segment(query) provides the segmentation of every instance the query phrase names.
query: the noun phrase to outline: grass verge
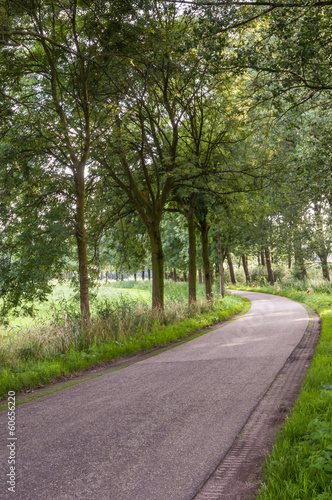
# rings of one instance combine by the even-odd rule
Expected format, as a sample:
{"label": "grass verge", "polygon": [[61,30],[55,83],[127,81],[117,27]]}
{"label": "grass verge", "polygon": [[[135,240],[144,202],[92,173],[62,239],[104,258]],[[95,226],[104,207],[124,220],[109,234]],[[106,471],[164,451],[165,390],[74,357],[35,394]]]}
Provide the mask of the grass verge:
{"label": "grass verge", "polygon": [[[191,316],[179,321],[179,307],[171,309],[168,315],[154,315],[147,317],[145,309],[138,312],[136,317],[133,313],[133,303],[126,303],[127,307],[118,310],[104,310],[105,317],[96,319],[88,329],[80,328],[75,324],[67,323],[56,329],[51,336],[45,327],[29,339],[25,335],[1,345],[0,358],[2,358],[2,368],[0,372],[0,399],[6,396],[9,391],[21,392],[28,389],[32,389],[49,383],[64,375],[82,371],[107,361],[149,350],[158,346],[162,346],[186,337],[190,334],[206,326],[228,319],[243,308],[243,299],[233,296],[227,296],[223,299],[216,300],[214,306],[207,304],[199,306],[200,311],[189,309],[182,310],[182,317],[186,312]],[[65,345],[64,341],[69,337],[70,341]],[[119,320],[121,324],[119,329]]]}
{"label": "grass verge", "polygon": [[[312,500],[332,500],[332,295],[328,293],[309,292],[281,287],[279,291],[274,287],[262,287],[256,286],[255,291],[282,295],[311,307],[318,312],[322,323],[321,338],[306,376],[299,396],[290,415],[286,420],[278,435],[275,445],[264,466],[263,482],[256,500]],[[252,287],[246,287],[247,290],[253,291]]]}

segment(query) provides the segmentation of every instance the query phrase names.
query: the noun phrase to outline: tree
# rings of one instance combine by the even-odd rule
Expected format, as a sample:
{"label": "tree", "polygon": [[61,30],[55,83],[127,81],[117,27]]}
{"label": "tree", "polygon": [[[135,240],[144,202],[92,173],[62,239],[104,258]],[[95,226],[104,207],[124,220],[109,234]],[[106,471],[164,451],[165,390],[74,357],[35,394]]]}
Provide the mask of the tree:
{"label": "tree", "polygon": [[[58,183],[56,190],[58,196],[65,197],[69,206],[74,206],[70,221],[76,241],[79,271],[81,315],[85,320],[90,320],[88,261],[87,252],[88,236],[86,216],[86,203],[91,195],[97,179],[92,177],[88,170],[91,148],[100,139],[101,125],[109,113],[105,102],[105,81],[100,78],[104,70],[118,72],[122,47],[135,31],[135,5],[126,2],[121,6],[115,1],[108,4],[106,9],[104,2],[87,2],[68,0],[62,3],[46,0],[27,1],[23,4],[15,0],[1,1],[2,26],[1,31],[1,75],[4,79],[7,96],[11,102],[11,110],[16,122],[21,121],[24,128],[20,133],[20,140],[25,134],[30,137],[29,154],[36,162],[43,163],[41,183],[51,185],[53,177],[57,177]],[[53,199],[47,190],[46,198],[50,204]],[[14,160],[6,168],[16,169]],[[105,39],[107,39],[107,53],[105,54]],[[9,87],[12,80],[17,85]],[[33,145],[33,138],[38,146]]]}
{"label": "tree", "polygon": [[[221,146],[226,136],[230,136],[234,129],[225,127],[230,120],[231,112],[220,114],[230,105],[218,97],[218,84],[214,69],[195,47],[196,42],[194,30],[195,21],[185,16],[178,16],[174,8],[164,6],[153,9],[154,18],[147,12],[145,37],[141,42],[140,54],[128,62],[126,75],[118,91],[117,104],[111,112],[108,127],[107,148],[93,153],[94,158],[102,167],[104,176],[109,176],[126,194],[130,203],[134,205],[146,227],[150,238],[152,253],[153,283],[153,307],[163,308],[164,255],[160,225],[168,201],[182,200],[192,237],[195,193],[210,175],[216,184],[221,178],[223,169]],[[195,279],[194,260],[190,252],[190,276]],[[195,293],[190,286],[193,300]]]}
{"label": "tree", "polygon": [[102,238],[99,245],[98,258],[99,263],[106,263],[115,267],[115,269],[124,273],[131,272],[136,273],[140,271],[143,267],[147,258],[147,249],[148,245],[146,231],[136,213],[133,213],[122,218],[107,231]]}
{"label": "tree", "polygon": [[181,271],[186,276],[188,269],[188,242],[187,231],[185,227],[185,221],[182,215],[178,213],[166,213],[162,223],[162,232],[163,246],[165,254],[165,267],[170,270],[177,270]]}

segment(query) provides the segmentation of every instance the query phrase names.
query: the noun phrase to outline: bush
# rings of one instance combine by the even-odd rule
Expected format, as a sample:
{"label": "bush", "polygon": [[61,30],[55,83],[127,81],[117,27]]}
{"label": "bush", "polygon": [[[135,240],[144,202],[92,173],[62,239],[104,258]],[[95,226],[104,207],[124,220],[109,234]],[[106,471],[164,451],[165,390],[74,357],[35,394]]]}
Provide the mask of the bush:
{"label": "bush", "polygon": [[266,267],[260,266],[256,266],[250,273],[251,281],[252,281],[258,284],[265,285],[268,283],[268,278],[267,274]]}

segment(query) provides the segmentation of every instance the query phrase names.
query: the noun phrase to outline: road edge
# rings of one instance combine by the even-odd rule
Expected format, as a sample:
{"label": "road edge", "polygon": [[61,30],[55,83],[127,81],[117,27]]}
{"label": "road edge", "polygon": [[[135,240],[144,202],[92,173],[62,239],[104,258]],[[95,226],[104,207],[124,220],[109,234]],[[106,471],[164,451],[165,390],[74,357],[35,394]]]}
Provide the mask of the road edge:
{"label": "road edge", "polygon": [[255,498],[261,485],[262,469],[267,453],[271,451],[277,434],[291,410],[298,396],[320,337],[321,327],[321,321],[317,311],[304,304],[300,304],[307,310],[309,317],[309,322],[304,334],[267,390],[250,414],[237,437],[226,453],[217,467],[202,483],[192,500],[249,500]]}

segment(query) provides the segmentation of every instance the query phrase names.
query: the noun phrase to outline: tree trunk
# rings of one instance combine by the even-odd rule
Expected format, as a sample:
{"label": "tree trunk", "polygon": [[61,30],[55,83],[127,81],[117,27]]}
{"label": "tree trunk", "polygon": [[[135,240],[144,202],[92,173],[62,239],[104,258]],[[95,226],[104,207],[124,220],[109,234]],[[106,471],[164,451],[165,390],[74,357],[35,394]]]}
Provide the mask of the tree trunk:
{"label": "tree trunk", "polygon": [[[151,279],[151,274],[150,269],[147,269],[148,277],[149,282]],[[152,269],[153,271],[153,267],[152,265]]]}
{"label": "tree trunk", "polygon": [[106,273],[105,277],[106,275],[106,285],[108,282],[108,278],[109,272],[107,269]]}
{"label": "tree trunk", "polygon": [[167,271],[165,271],[164,275],[164,279],[167,280]]}
{"label": "tree trunk", "polygon": [[259,267],[261,264],[260,254],[258,254],[257,257],[257,263]]}
{"label": "tree trunk", "polygon": [[322,213],[322,209],[319,203],[315,202],[314,206],[316,226],[317,226],[317,247],[316,252],[320,259],[322,268],[323,278],[330,282],[327,257],[329,252],[326,246],[324,226],[324,219]]}
{"label": "tree trunk", "polygon": [[116,272],[116,280],[117,282],[119,278],[119,274],[117,270]]}
{"label": "tree trunk", "polygon": [[137,281],[137,275],[135,271],[134,276],[134,280]]}
{"label": "tree trunk", "polygon": [[232,261],[231,255],[228,251],[227,253],[227,258],[228,266],[230,274],[231,283],[234,284],[236,284],[236,281],[234,269]]}
{"label": "tree trunk", "polygon": [[76,222],[75,228],[76,236],[78,258],[79,266],[80,299],[80,307],[82,319],[89,322],[91,318],[89,302],[89,284],[87,258],[87,242],[85,224],[85,193],[84,168],[77,168],[75,177],[76,197],[76,212],[75,216]]}
{"label": "tree trunk", "polygon": [[223,265],[224,259],[224,254],[221,242],[221,238],[220,229],[218,232],[218,246],[219,266],[219,286],[220,294],[223,298],[225,296],[224,275],[224,269]]}
{"label": "tree trunk", "polygon": [[187,277],[186,272],[183,272],[183,278],[184,282],[187,282]]}
{"label": "tree trunk", "polygon": [[296,251],[294,252],[295,260],[295,264],[299,271],[299,276],[297,276],[298,278],[303,279],[307,278],[308,277],[305,265],[304,258],[302,253],[302,249],[300,245],[298,245],[298,247]]}
{"label": "tree trunk", "polygon": [[265,250],[266,263],[268,274],[268,280],[270,284],[270,285],[274,285],[274,275],[272,269],[271,260],[271,256],[270,251],[268,247],[266,247]]}
{"label": "tree trunk", "polygon": [[142,279],[144,282],[145,276],[145,270],[143,267],[142,274]]}
{"label": "tree trunk", "polygon": [[261,250],[261,265],[264,266],[265,266],[265,257],[264,252],[265,251]]}
{"label": "tree trunk", "polygon": [[328,253],[323,253],[325,254],[319,254],[319,257],[321,262],[323,277],[325,279],[330,282],[330,278],[328,266],[328,262],[327,257],[328,257]]}
{"label": "tree trunk", "polygon": [[173,268],[173,278],[174,282],[177,282],[177,275],[176,268]]}
{"label": "tree trunk", "polygon": [[292,265],[292,257],[290,254],[288,257],[288,268],[291,269]]}
{"label": "tree trunk", "polygon": [[202,219],[199,225],[200,227],[201,235],[202,251],[203,269],[205,288],[205,290],[206,300],[213,301],[211,280],[210,267],[209,251],[208,240],[209,227],[207,223],[206,218]]}
{"label": "tree trunk", "polygon": [[246,281],[249,282],[250,280],[250,276],[248,266],[248,259],[246,255],[242,255],[242,263],[245,275]]}
{"label": "tree trunk", "polygon": [[199,283],[202,283],[203,281],[202,277],[202,273],[201,269],[199,269],[198,274]]}
{"label": "tree trunk", "polygon": [[196,282],[197,269],[196,266],[196,236],[194,218],[194,208],[192,207],[187,211],[186,215],[188,227],[189,253],[189,268],[188,272],[189,278],[188,293],[189,303],[195,303],[197,299]]}
{"label": "tree trunk", "polygon": [[[162,242],[160,228],[160,224],[155,224],[149,228],[149,234],[151,246],[152,258],[152,273],[153,277],[152,288],[152,309],[164,309],[164,254],[162,246]],[[148,268],[148,276],[150,280],[150,271]]]}

